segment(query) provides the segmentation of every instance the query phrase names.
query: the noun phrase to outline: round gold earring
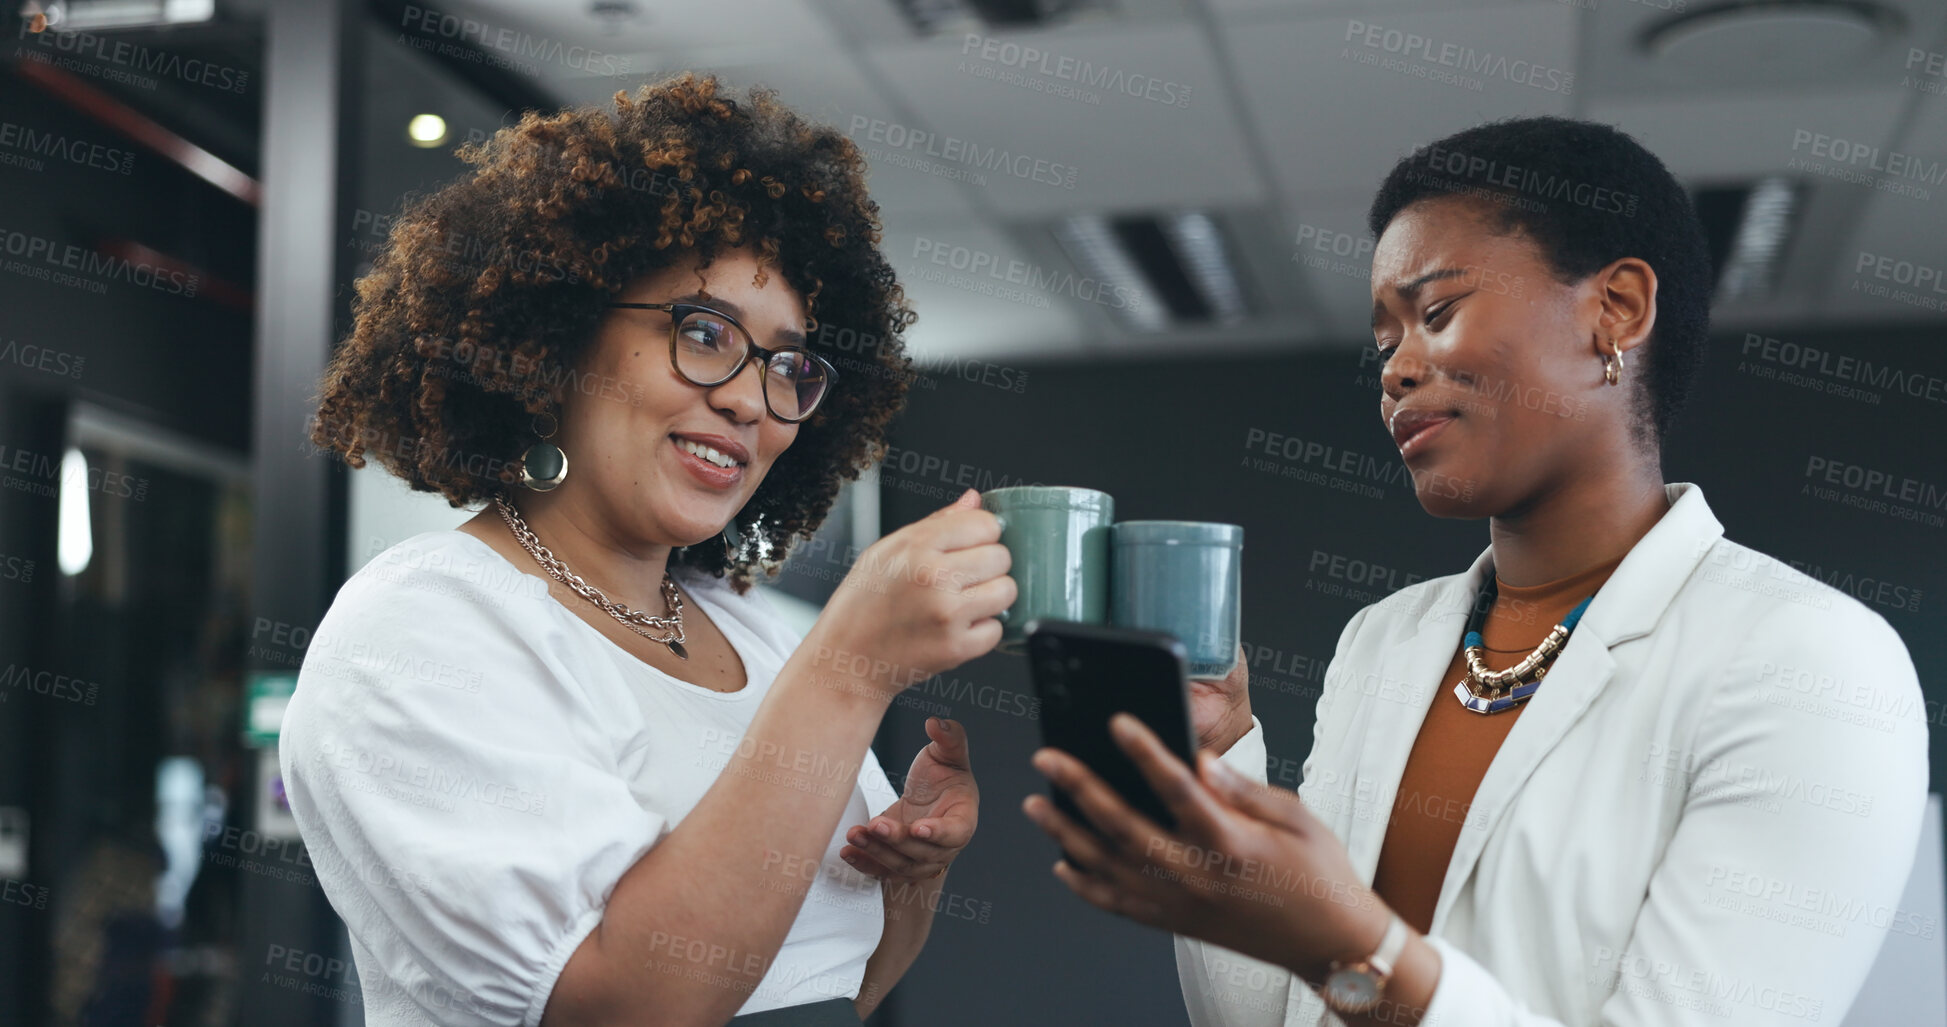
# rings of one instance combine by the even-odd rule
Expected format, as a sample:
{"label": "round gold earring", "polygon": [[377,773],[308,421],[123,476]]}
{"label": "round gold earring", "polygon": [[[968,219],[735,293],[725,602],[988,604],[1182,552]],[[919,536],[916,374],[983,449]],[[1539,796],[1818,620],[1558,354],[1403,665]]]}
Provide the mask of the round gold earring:
{"label": "round gold earring", "polygon": [[1601,354],[1604,366],[1605,381],[1610,385],[1618,385],[1623,367],[1623,358],[1615,339],[1612,336],[1609,340],[1613,354]]}

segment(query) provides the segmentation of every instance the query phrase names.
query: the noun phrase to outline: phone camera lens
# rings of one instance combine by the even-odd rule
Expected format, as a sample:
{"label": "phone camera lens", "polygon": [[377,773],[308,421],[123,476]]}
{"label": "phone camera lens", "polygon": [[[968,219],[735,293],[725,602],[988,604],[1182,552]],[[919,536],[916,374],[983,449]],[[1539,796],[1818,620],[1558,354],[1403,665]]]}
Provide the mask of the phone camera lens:
{"label": "phone camera lens", "polygon": [[1062,661],[1057,656],[1045,655],[1039,662],[1039,685],[1049,700],[1059,704],[1067,702],[1068,695]]}

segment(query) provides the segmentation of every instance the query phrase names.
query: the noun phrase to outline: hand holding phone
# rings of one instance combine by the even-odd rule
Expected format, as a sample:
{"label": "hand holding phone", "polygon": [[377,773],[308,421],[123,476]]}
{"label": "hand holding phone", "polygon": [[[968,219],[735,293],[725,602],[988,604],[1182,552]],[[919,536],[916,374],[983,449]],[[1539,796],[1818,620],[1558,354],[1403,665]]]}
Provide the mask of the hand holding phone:
{"label": "hand holding phone", "polygon": [[[1041,721],[1044,744],[1068,752],[1090,768],[1134,808],[1166,830],[1175,830],[1176,819],[1110,734],[1108,721],[1117,712],[1129,712],[1148,726],[1180,761],[1195,766],[1195,752],[1188,701],[1186,648],[1173,635],[1045,619],[1028,625],[1027,651],[1031,673],[1041,700]],[[1089,823],[1065,792],[1050,785],[1050,798],[1061,811],[1079,824]]]}

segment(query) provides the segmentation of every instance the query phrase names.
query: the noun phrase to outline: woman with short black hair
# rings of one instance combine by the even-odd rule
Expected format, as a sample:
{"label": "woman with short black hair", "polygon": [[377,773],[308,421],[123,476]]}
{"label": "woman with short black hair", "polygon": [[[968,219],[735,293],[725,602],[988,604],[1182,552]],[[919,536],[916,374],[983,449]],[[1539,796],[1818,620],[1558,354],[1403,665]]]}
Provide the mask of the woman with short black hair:
{"label": "woman with short black hair", "polygon": [[[1912,865],[1928,784],[1927,726],[1915,669],[1894,629],[1859,601],[1726,538],[1697,484],[1664,482],[1659,449],[1691,389],[1705,344],[1711,276],[1702,232],[1687,193],[1654,155],[1611,127],[1543,116],[1482,125],[1421,148],[1394,167],[1371,206],[1373,330],[1383,367],[1379,408],[1428,514],[1488,520],[1490,544],[1467,571],[1413,585],[1359,611],[1342,632],[1328,672],[1298,793],[1265,787],[1265,750],[1240,669],[1216,700],[1194,706],[1206,755],[1187,768],[1131,717],[1118,718],[1117,735],[1175,811],[1180,827],[1167,833],[1135,813],[1080,763],[1055,749],[1036,753],[1036,765],[1077,798],[1095,833],[1035,796],[1024,809],[1078,861],[1055,872],[1089,902],[1179,934],[1178,969],[1194,1025],[1309,1025],[1330,1014],[1349,1025],[1616,1026],[1842,1021],[1872,964]],[[1800,680],[1838,682],[1884,716],[1850,719],[1796,699]],[[1797,915],[1807,893],[1888,916],[1853,920]]]}

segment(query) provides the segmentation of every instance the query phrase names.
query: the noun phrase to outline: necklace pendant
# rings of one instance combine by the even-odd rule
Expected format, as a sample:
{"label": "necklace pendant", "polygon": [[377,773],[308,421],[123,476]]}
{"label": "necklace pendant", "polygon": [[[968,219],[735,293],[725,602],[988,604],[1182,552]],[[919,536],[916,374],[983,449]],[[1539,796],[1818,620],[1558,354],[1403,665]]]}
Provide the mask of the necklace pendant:
{"label": "necklace pendant", "polygon": [[671,652],[680,659],[687,660],[688,656],[686,649],[680,641],[671,640],[665,643]]}

